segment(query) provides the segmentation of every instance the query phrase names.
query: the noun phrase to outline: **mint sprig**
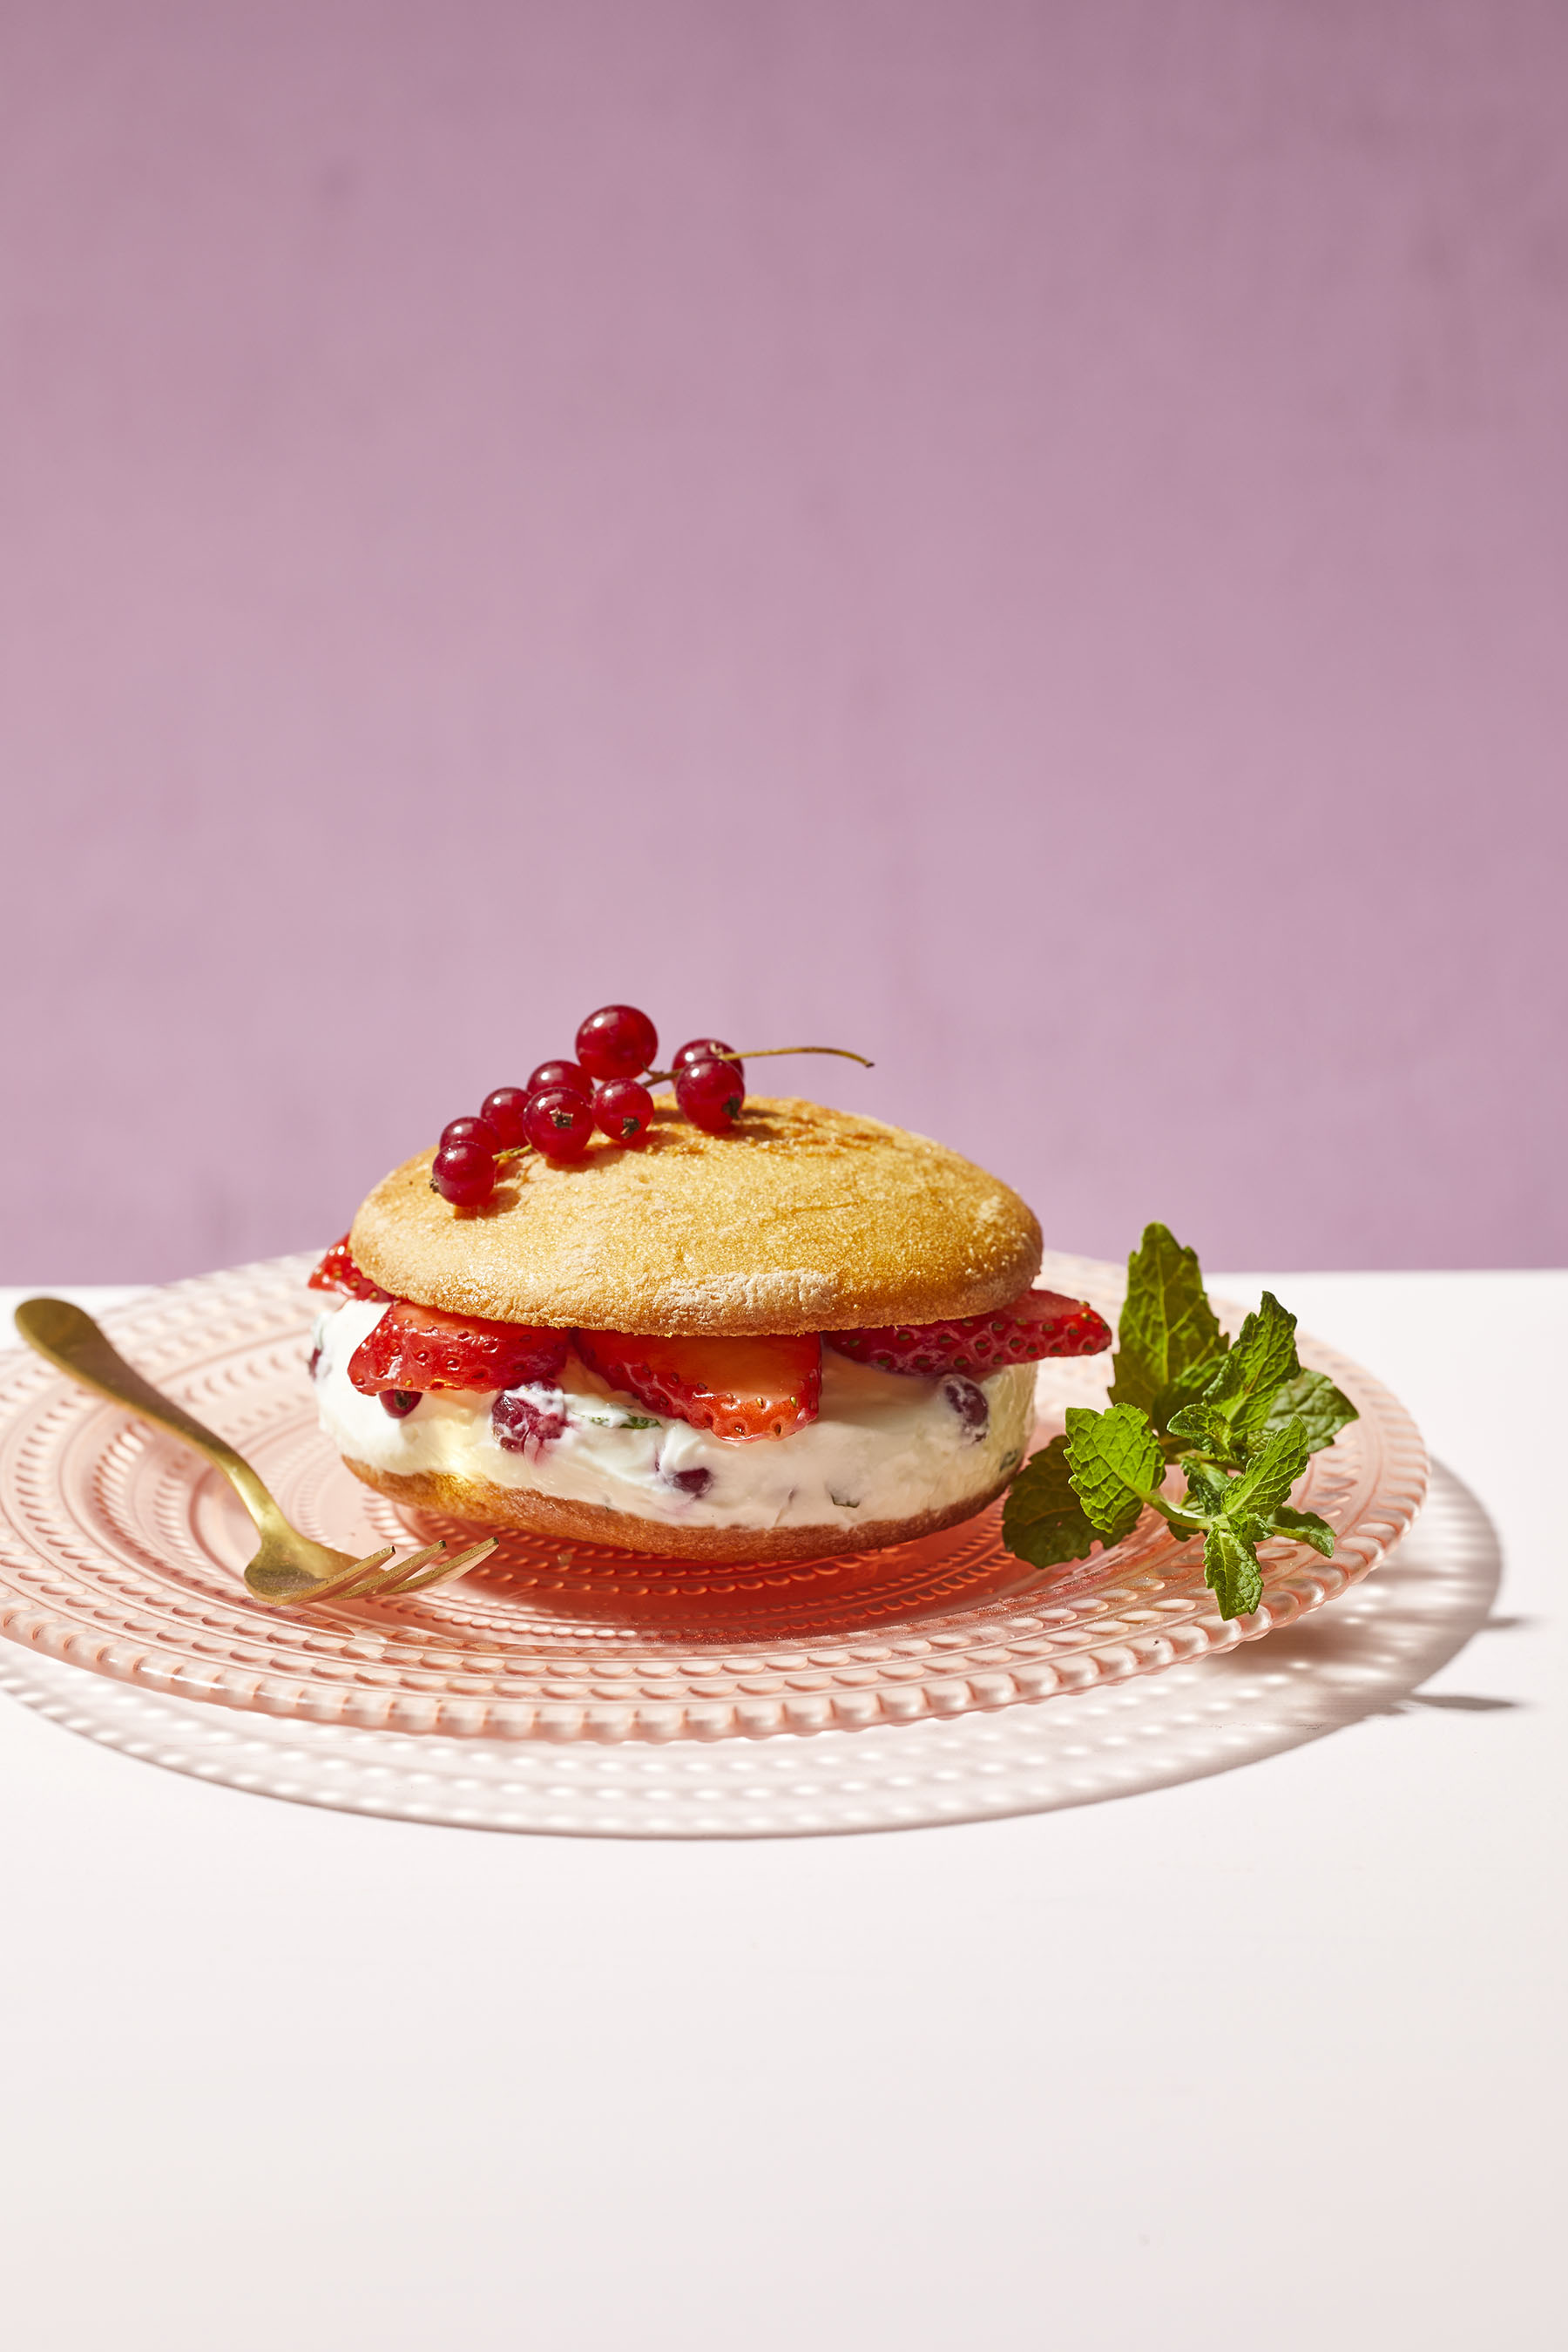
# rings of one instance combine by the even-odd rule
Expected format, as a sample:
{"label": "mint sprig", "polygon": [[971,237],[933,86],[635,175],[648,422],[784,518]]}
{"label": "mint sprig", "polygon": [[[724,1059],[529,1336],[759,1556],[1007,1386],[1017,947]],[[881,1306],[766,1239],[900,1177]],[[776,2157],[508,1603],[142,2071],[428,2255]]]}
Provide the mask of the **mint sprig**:
{"label": "mint sprig", "polygon": [[[1087,1555],[1096,1538],[1109,1547],[1126,1536],[1147,1507],[1162,1513],[1179,1538],[1204,1539],[1206,1580],[1226,1620],[1253,1612],[1263,1597],[1258,1543],[1285,1537],[1332,1556],[1334,1534],[1318,1514],[1294,1509],[1287,1498],[1309,1459],[1356,1416],[1355,1409],[1326,1375],[1301,1368],[1295,1346],[1296,1318],[1268,1292],[1230,1344],[1207,1298],[1197,1257],[1158,1223],[1149,1225],[1129,1262],[1129,1289],[1119,1324],[1110,1402],[1105,1411],[1068,1408],[1066,1432],[1027,1461],[1012,1484],[1004,1513],[1003,1538],[1009,1549],[1036,1567],[1053,1567]],[[1163,1491],[1173,1465],[1184,1474],[1179,1496]]]}

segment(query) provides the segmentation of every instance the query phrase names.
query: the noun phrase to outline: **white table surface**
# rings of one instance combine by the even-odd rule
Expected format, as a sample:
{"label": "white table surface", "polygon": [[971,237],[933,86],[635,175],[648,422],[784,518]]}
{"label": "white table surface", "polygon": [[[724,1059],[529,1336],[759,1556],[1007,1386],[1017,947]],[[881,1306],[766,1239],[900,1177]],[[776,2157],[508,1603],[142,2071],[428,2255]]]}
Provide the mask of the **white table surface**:
{"label": "white table surface", "polygon": [[1433,1681],[1392,1708],[1264,1762],[1120,1801],[994,1823],[838,1839],[675,1845],[485,1834],[304,1810],[156,1770],[0,1702],[4,2129],[0,2131],[0,2330],[18,2352],[337,2352],[801,2346],[1321,2352],[1321,2347],[1557,2347],[1568,2338],[1561,2263],[1564,1944],[1563,1447],[1568,1275],[1279,1276],[1303,1323],[1386,1378],[1492,1518],[1504,1558],[1493,1617]]}

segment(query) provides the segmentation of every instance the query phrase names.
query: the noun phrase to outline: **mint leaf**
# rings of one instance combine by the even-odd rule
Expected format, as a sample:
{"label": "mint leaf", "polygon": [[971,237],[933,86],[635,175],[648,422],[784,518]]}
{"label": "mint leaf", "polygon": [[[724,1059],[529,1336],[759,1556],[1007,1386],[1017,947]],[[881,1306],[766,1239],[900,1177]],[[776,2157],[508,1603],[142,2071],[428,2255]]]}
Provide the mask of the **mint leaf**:
{"label": "mint leaf", "polygon": [[1160,1443],[1145,1412],[1122,1402],[1100,1412],[1079,1407],[1068,1408],[1065,1449],[1071,1486],[1081,1500],[1086,1516],[1108,1547],[1130,1532],[1149,1497],[1159,1488],[1165,1465]]}
{"label": "mint leaf", "polygon": [[1276,1392],[1262,1429],[1265,1435],[1294,1418],[1300,1418],[1308,1431],[1309,1451],[1314,1453],[1330,1444],[1340,1430],[1359,1417],[1356,1408],[1324,1372],[1302,1370],[1285,1381]]}
{"label": "mint leaf", "polygon": [[1227,1344],[1205,1295],[1196,1253],[1182,1247],[1164,1225],[1154,1222],[1146,1227],[1138,1249],[1130,1256],[1128,1291],[1119,1321],[1111,1403],[1149,1409],[1184,1371],[1205,1359],[1225,1354]]}
{"label": "mint leaf", "polygon": [[1058,1436],[1031,1457],[1012,1483],[1004,1509],[1002,1527],[1003,1540],[1009,1551],[1040,1569],[1087,1556],[1096,1534],[1069,1480],[1065,1436]]}
{"label": "mint leaf", "polygon": [[[1294,1341],[1296,1319],[1267,1291],[1258,1312],[1248,1315],[1230,1352],[1219,1359],[1199,1398],[1173,1411],[1166,1425],[1170,1433],[1234,1467],[1245,1460],[1250,1442],[1263,1431],[1280,1385],[1300,1370]],[[1188,1372],[1167,1394],[1193,1386],[1196,1373]]]}
{"label": "mint leaf", "polygon": [[1315,1513],[1282,1506],[1274,1513],[1273,1532],[1308,1544],[1326,1558],[1332,1558],[1335,1539],[1333,1531],[1327,1522]]}
{"label": "mint leaf", "polygon": [[1205,1392],[1205,1401],[1216,1402],[1224,1382],[1225,1410],[1234,1433],[1244,1443],[1263,1430],[1274,1397],[1281,1383],[1300,1370],[1295,1345],[1296,1317],[1283,1308],[1272,1293],[1264,1292],[1258,1311],[1247,1316],[1218,1380]]}
{"label": "mint leaf", "polygon": [[1184,1405],[1171,1417],[1168,1425],[1169,1434],[1192,1444],[1199,1452],[1226,1460],[1232,1455],[1233,1439],[1230,1424],[1222,1409],[1205,1402]]}
{"label": "mint leaf", "polygon": [[1205,1520],[1222,1514],[1226,1492],[1229,1482],[1223,1471],[1197,1462],[1183,1464],[1186,1477],[1186,1489],[1182,1507],[1186,1516]]}
{"label": "mint leaf", "polygon": [[1246,1467],[1227,1486],[1224,1504],[1226,1517],[1238,1521],[1244,1515],[1268,1522],[1287,1501],[1292,1486],[1305,1467],[1309,1454],[1306,1428],[1300,1419],[1294,1419],[1261,1444],[1250,1457]]}
{"label": "mint leaf", "polygon": [[1284,1308],[1271,1291],[1262,1292],[1259,1309],[1247,1315],[1231,1351],[1231,1360],[1244,1368],[1246,1388],[1250,1393],[1265,1389],[1271,1391],[1300,1369],[1295,1344],[1297,1316]]}
{"label": "mint leaf", "polygon": [[1262,1599],[1262,1577],[1254,1545],[1224,1518],[1209,1528],[1205,1544],[1205,1584],[1217,1594],[1221,1618],[1226,1620],[1254,1612]]}

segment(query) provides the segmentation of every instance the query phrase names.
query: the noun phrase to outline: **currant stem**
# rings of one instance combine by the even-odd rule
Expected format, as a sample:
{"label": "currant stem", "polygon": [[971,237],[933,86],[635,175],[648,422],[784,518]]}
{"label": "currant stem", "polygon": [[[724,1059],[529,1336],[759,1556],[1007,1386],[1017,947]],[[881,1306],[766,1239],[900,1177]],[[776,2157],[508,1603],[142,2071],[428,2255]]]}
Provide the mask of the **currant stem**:
{"label": "currant stem", "polygon": [[[820,1054],[852,1059],[868,1068],[876,1066],[870,1059],[848,1049],[812,1045],[792,1048],[773,1048],[735,1053],[733,1059],[743,1063],[756,1059],[802,1054]],[[658,1083],[669,1083],[678,1075],[673,1071],[656,1071],[646,1073],[646,1079]]]}
{"label": "currant stem", "polygon": [[795,1048],[781,1048],[763,1049],[737,1054],[737,1058],[742,1061],[798,1054],[821,1054],[853,1059],[868,1069],[876,1066],[870,1059],[848,1049],[808,1045]]}

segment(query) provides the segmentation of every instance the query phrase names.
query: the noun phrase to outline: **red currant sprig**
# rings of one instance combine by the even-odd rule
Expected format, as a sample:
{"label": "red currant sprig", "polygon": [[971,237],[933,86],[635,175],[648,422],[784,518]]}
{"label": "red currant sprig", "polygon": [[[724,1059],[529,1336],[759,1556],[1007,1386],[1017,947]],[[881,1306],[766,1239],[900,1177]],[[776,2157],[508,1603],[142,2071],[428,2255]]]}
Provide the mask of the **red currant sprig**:
{"label": "red currant sprig", "polygon": [[720,1039],[694,1038],[679,1049],[668,1072],[651,1068],[658,1050],[658,1033],[647,1015],[636,1007],[611,1004],[588,1016],[575,1034],[576,1061],[549,1060],[535,1067],[525,1087],[500,1087],[486,1097],[479,1115],[454,1119],[443,1129],[431,1176],[432,1188],[458,1207],[480,1207],[490,1198],[502,1163],[531,1148],[558,1163],[580,1160],[587,1151],[595,1127],[619,1149],[642,1149],[648,1140],[655,1109],[648,1084],[673,1083],[679,1107],[687,1118],[708,1132],[721,1134],[735,1127],[745,1101],[745,1060],[800,1053],[837,1055],[872,1066],[867,1057],[836,1047],[763,1048],[746,1057]]}

